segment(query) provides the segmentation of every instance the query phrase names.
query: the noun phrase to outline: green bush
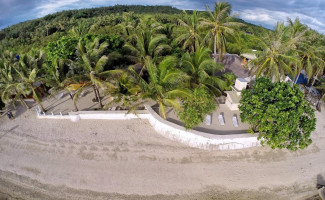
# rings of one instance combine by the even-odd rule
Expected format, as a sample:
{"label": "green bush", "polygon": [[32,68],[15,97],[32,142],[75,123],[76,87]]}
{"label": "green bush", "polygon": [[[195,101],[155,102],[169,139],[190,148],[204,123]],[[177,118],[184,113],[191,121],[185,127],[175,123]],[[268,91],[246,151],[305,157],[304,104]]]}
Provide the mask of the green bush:
{"label": "green bush", "polygon": [[259,132],[258,138],[262,145],[266,144],[273,148],[286,148],[290,150],[304,149],[313,142],[310,137],[312,131],[315,130],[316,122],[314,111],[304,97],[304,94],[299,90],[298,86],[283,82],[279,83],[273,83],[268,79],[263,77],[256,80],[256,82],[252,89],[243,90],[239,108],[241,112],[240,116],[242,121],[250,124],[255,132]]}
{"label": "green bush", "polygon": [[216,104],[213,97],[205,88],[201,87],[199,88],[195,88],[193,93],[193,97],[185,100],[182,105],[183,107],[182,111],[179,112],[178,115],[182,122],[183,122],[186,129],[191,129],[197,126],[205,120],[206,115],[212,112],[216,108]]}

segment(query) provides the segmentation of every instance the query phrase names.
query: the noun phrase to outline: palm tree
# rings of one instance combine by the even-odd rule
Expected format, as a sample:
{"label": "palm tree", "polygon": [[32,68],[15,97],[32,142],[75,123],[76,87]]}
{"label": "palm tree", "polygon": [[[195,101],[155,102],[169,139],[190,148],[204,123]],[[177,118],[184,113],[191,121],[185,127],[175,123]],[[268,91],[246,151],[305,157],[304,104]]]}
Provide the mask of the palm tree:
{"label": "palm tree", "polygon": [[141,97],[144,99],[151,99],[157,102],[159,106],[159,112],[162,117],[166,120],[166,107],[172,107],[176,110],[179,110],[181,106],[180,103],[179,98],[191,97],[191,92],[183,86],[185,81],[189,78],[186,74],[176,69],[177,59],[173,57],[168,57],[163,60],[158,66],[154,63],[150,57],[145,58],[145,65],[148,71],[149,77],[149,82],[145,81],[141,76],[136,73],[132,67],[129,68],[130,73],[135,77],[141,89]]}
{"label": "palm tree", "polygon": [[192,53],[193,54],[188,53],[188,52],[184,54],[182,58],[181,65],[182,70],[188,74],[190,78],[189,82],[192,88],[196,88],[202,86],[209,90],[213,94],[216,96],[221,96],[221,90],[223,90],[225,86],[225,82],[215,75],[215,73],[223,68],[223,66],[214,62],[210,57],[211,52],[208,48],[200,47],[197,51]]}
{"label": "palm tree", "polygon": [[135,39],[134,43],[128,43],[123,47],[131,54],[127,56],[127,57],[135,63],[144,66],[145,61],[148,56],[153,59],[157,58],[165,52],[170,50],[172,48],[164,42],[168,41],[167,40],[166,36],[162,34],[158,34],[156,33],[159,28],[158,24],[153,23],[151,19],[150,19],[146,21],[144,21],[139,25],[135,31],[135,36],[134,34]]}
{"label": "palm tree", "polygon": [[157,32],[161,34],[165,35],[168,41],[168,45],[173,39],[173,37],[174,31],[176,26],[174,24],[168,23],[157,27]]}
{"label": "palm tree", "polygon": [[188,15],[186,11],[184,11],[184,16],[185,20],[184,21],[180,19],[177,21],[179,21],[179,25],[182,26],[183,30],[181,30],[182,34],[178,36],[175,40],[177,44],[182,44],[182,48],[184,49],[188,49],[192,52],[195,52],[202,40],[199,34],[198,28],[199,24],[199,16],[197,10],[194,10],[192,16]]}
{"label": "palm tree", "polygon": [[103,54],[108,45],[106,42],[100,44],[97,37],[93,42],[85,45],[84,46],[80,40],[77,46],[78,61],[82,66],[85,74],[78,75],[73,78],[84,81],[84,87],[90,85],[92,86],[94,91],[97,102],[99,102],[100,108],[103,108],[103,106],[98,88],[106,89],[110,87],[115,87],[110,83],[104,80],[109,75],[121,73],[121,70],[116,70],[104,71],[104,67],[108,61],[108,57]]}
{"label": "palm tree", "polygon": [[23,95],[17,91],[17,82],[14,81],[17,80],[17,76],[16,78],[14,72],[12,65],[16,63],[12,63],[5,59],[0,59],[0,93],[2,101],[6,104],[8,104],[11,100],[15,106],[16,102],[16,101],[20,101],[28,110],[30,108],[29,107],[26,103],[21,96]]}
{"label": "palm tree", "polygon": [[289,29],[282,23],[278,23],[276,27],[275,31],[269,31],[265,32],[263,38],[256,38],[256,39],[262,47],[264,51],[257,51],[256,53],[258,57],[250,62],[253,66],[250,72],[252,75],[256,75],[258,77],[262,75],[270,77],[274,81],[278,82],[284,79],[286,74],[290,74],[294,76],[295,74],[292,69],[297,68],[299,62],[295,48],[295,45],[299,42],[301,37],[303,37],[299,35],[294,38],[288,37]]}
{"label": "palm tree", "polygon": [[39,72],[40,70],[36,67],[39,63],[31,57],[28,55],[26,55],[20,60],[19,65],[14,65],[13,67],[14,69],[17,73],[19,77],[18,83],[16,85],[16,89],[18,92],[18,94],[22,94],[25,96],[32,94],[33,99],[38,103],[41,108],[42,112],[46,112],[41,102],[41,95],[37,88],[41,83],[42,81],[41,77],[39,76]]}
{"label": "palm tree", "polygon": [[121,103],[121,106],[128,109],[130,113],[130,111],[136,112],[136,107],[144,102],[138,102],[139,98],[139,94],[141,90],[141,88],[137,85],[135,77],[131,76],[126,70],[126,72],[119,75],[118,78],[112,80],[112,85],[113,83],[116,87],[106,91],[108,95],[109,93],[113,98],[113,100],[109,102],[109,103],[105,105],[106,108],[112,104],[115,103]]}
{"label": "palm tree", "polygon": [[68,59],[56,59],[50,64],[45,65],[45,75],[46,73],[45,81],[48,86],[50,86],[52,91],[51,94],[54,94],[59,91],[63,89],[68,91],[70,97],[73,102],[76,111],[78,111],[79,110],[76,104],[76,103],[78,99],[78,95],[81,91],[83,87],[79,88],[79,86],[76,90],[75,88],[70,86],[70,84],[75,83],[71,77],[68,77],[69,71],[69,66],[70,66],[74,65],[72,61]]}
{"label": "palm tree", "polygon": [[138,18],[135,16],[134,12],[125,12],[122,14],[123,20],[124,21],[116,25],[116,26],[121,28],[122,29],[122,33],[127,40],[134,34],[134,31],[139,22]]}
{"label": "palm tree", "polygon": [[226,51],[226,34],[234,35],[234,28],[239,27],[243,25],[242,23],[236,22],[234,20],[234,15],[230,15],[231,13],[231,6],[232,5],[227,2],[216,2],[214,6],[214,13],[210,10],[209,6],[206,6],[208,13],[208,18],[202,18],[201,21],[201,25],[210,29],[208,33],[205,38],[205,41],[213,39],[214,56],[216,56],[218,50],[219,57],[219,61],[222,61],[223,55]]}
{"label": "palm tree", "polygon": [[309,81],[314,75],[315,77],[313,80],[312,85],[314,85],[314,83],[319,74],[320,76],[324,70],[325,61],[323,59],[323,55],[324,57],[325,50],[323,46],[320,46],[310,45],[306,43],[302,43],[299,47],[298,52],[301,58],[300,61],[300,66],[297,71],[296,75],[298,76],[303,68],[306,72]]}

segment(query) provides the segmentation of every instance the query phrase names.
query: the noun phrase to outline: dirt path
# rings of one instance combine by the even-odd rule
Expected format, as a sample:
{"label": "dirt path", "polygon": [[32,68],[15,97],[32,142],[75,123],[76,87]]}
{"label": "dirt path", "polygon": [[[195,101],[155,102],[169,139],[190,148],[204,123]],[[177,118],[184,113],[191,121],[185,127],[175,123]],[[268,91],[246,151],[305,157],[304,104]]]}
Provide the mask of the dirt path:
{"label": "dirt path", "polygon": [[38,120],[32,110],[21,114],[15,121],[10,121],[4,117],[0,119],[0,194],[7,195],[12,198],[35,199],[129,199],[239,199],[298,199],[316,192],[316,183],[324,182],[325,172],[325,113],[316,113],[318,118],[317,130],[313,135],[313,144],[306,150],[292,153],[284,150],[272,150],[268,148],[254,148],[230,151],[215,151],[211,152],[191,148],[169,140],[157,134],[146,120],[113,121],[97,120],[82,120],[76,123],[62,120]]}

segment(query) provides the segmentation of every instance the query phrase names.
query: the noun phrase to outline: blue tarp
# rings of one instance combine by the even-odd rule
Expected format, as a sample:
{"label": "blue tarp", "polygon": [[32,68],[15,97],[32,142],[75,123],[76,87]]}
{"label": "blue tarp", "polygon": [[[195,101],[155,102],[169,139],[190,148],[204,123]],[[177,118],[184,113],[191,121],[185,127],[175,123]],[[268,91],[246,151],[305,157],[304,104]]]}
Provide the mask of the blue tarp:
{"label": "blue tarp", "polygon": [[296,83],[297,84],[302,84],[306,85],[308,83],[308,79],[307,76],[306,76],[303,74],[301,72],[299,76],[295,78],[294,83],[298,77],[298,79]]}

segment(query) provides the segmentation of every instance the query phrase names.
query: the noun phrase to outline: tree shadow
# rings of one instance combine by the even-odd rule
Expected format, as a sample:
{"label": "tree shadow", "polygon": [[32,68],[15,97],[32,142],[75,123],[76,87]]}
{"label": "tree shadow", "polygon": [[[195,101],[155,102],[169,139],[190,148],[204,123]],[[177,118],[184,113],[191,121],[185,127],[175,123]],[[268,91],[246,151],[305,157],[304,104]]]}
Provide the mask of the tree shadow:
{"label": "tree shadow", "polygon": [[317,189],[319,189],[323,187],[325,187],[325,180],[323,176],[324,175],[318,174],[317,177],[317,186],[316,184]]}
{"label": "tree shadow", "polygon": [[19,127],[19,125],[17,125],[8,130],[3,134],[0,136],[0,140],[1,139],[5,136],[10,132]]}

